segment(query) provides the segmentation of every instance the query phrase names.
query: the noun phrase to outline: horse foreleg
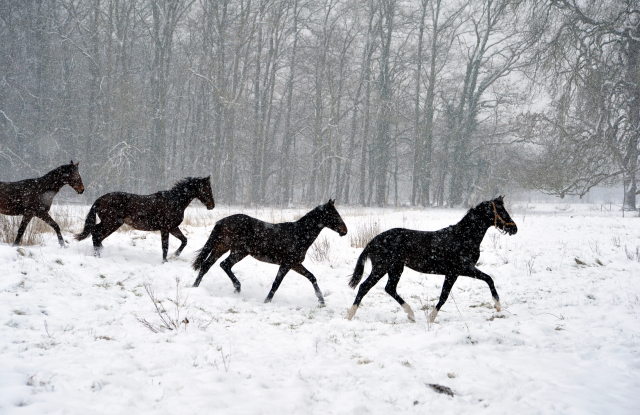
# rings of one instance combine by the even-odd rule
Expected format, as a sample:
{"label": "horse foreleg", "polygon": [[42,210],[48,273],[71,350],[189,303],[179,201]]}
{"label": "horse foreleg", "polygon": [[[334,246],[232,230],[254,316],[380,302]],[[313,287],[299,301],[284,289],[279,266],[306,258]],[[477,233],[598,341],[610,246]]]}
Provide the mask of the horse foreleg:
{"label": "horse foreleg", "polygon": [[171,258],[175,258],[179,257],[184,248],[186,247],[187,243],[187,238],[186,238],[178,227],[176,227],[176,228],[170,231],[171,235],[172,235],[181,241],[181,245],[180,246],[175,252],[172,256]]}
{"label": "horse foreleg", "polygon": [[279,269],[276,277],[274,281],[271,289],[266,298],[264,302],[266,303],[270,303],[274,295],[281,283],[284,277],[291,268],[291,266],[287,265],[281,265]]}
{"label": "horse foreleg", "polygon": [[161,230],[161,234],[162,254],[162,262],[165,263],[167,262],[168,246],[168,244],[169,232],[165,230]]}
{"label": "horse foreleg", "polygon": [[471,271],[469,276],[473,278],[481,280],[488,284],[497,312],[501,311],[501,306],[498,294],[495,288],[494,283],[491,277],[478,269],[474,267]]}
{"label": "horse foreleg", "polygon": [[57,235],[59,243],[61,247],[65,247],[65,243],[61,234],[61,231],[59,226],[55,221],[49,214],[48,212],[40,212],[37,216],[54,229]]}
{"label": "horse foreleg", "polygon": [[360,286],[354,302],[352,306],[348,311],[346,318],[350,320],[354,317],[361,302],[363,298],[374,285],[383,277],[386,272],[378,267],[374,267],[369,276]]}
{"label": "horse foreleg", "polygon": [[26,229],[27,225],[28,225],[32,218],[32,216],[30,215],[24,215],[18,230],[18,232],[14,243],[13,246],[18,246]]}
{"label": "horse foreleg", "polygon": [[291,268],[296,272],[302,275],[309,280],[312,284],[314,289],[320,305],[323,306],[325,305],[324,299],[321,291],[317,283],[316,277],[301,264],[299,264]]}
{"label": "horse foreleg", "polygon": [[241,284],[235,276],[231,270],[233,266],[247,256],[247,254],[243,252],[237,251],[233,251],[220,265],[220,266],[230,278],[233,284],[235,289],[234,293],[239,293],[241,290]]}
{"label": "horse foreleg", "polygon": [[402,309],[407,313],[407,316],[410,321],[415,323],[415,317],[414,313],[409,304],[404,301],[397,293],[396,289],[400,279],[403,268],[402,266],[397,269],[389,270],[389,276],[388,281],[384,290],[401,305]]}
{"label": "horse foreleg", "polygon": [[446,301],[453,286],[458,276],[456,275],[447,275],[443,284],[441,295],[439,300],[436,306],[432,312],[429,317],[429,322],[434,322],[437,315],[439,311]]}

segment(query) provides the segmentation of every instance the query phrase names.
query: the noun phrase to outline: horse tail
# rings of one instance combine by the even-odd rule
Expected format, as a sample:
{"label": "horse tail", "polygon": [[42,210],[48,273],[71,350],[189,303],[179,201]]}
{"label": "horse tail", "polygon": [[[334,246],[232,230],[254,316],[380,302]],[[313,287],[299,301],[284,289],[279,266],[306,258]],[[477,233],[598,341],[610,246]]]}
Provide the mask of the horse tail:
{"label": "horse tail", "polygon": [[370,244],[368,244],[363,251],[359,257],[357,261],[355,269],[349,282],[349,286],[353,289],[357,287],[362,278],[365,264],[370,252]]}
{"label": "horse tail", "polygon": [[192,264],[193,269],[197,271],[200,270],[203,264],[212,251],[217,238],[219,237],[222,226],[217,222],[208,239],[203,247],[198,252],[197,256]]}
{"label": "horse tail", "polygon": [[92,232],[95,227],[96,223],[96,212],[100,199],[100,197],[91,207],[85,221],[84,230],[80,234],[76,234],[74,238],[78,241],[86,239]]}

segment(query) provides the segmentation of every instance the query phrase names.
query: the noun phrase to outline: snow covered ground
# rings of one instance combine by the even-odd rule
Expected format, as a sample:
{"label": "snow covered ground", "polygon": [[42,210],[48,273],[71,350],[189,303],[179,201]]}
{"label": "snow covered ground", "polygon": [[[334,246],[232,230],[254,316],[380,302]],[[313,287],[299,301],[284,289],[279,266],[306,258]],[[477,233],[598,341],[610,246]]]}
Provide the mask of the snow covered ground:
{"label": "snow covered ground", "polygon": [[[203,245],[215,221],[241,209],[218,207],[212,211],[190,209],[189,214],[204,226],[181,226],[190,241],[181,258],[162,264],[159,233],[119,232],[106,239],[102,258],[93,258],[91,240],[75,242],[67,231],[68,249],[59,248],[54,234],[46,234],[44,245],[16,248],[0,243],[0,414],[344,414],[640,414],[640,218],[600,211],[599,205],[513,204],[508,207],[520,230],[509,238],[490,228],[485,237],[479,267],[494,278],[504,311],[496,313],[486,283],[460,277],[435,323],[429,324],[425,315],[439,297],[443,276],[421,275],[406,268],[397,290],[416,311],[417,323],[411,323],[395,301],[383,291],[386,277],[366,296],[353,322],[343,319],[356,294],[346,284],[361,248],[352,248],[349,239],[361,229],[377,224],[381,231],[396,226],[432,231],[459,221],[463,210],[379,210],[337,206],[350,231],[344,238],[325,228],[317,242],[330,247],[325,259],[307,259],[304,264],[317,277],[328,306],[319,309],[311,284],[297,273],[289,272],[271,304],[262,304],[278,269],[248,257],[233,268],[244,290],[235,295],[230,280],[216,264],[197,288],[189,288],[196,276],[189,266],[195,251]],[[144,320],[156,326],[162,322],[144,286],[151,288],[167,310],[164,317],[176,321],[181,329],[154,333],[138,320]],[[269,221],[291,220],[307,210],[266,210],[245,212]],[[454,397],[435,392],[428,383],[451,387]],[[177,249],[178,241],[171,236],[170,251]],[[76,208],[79,219],[89,209]]]}

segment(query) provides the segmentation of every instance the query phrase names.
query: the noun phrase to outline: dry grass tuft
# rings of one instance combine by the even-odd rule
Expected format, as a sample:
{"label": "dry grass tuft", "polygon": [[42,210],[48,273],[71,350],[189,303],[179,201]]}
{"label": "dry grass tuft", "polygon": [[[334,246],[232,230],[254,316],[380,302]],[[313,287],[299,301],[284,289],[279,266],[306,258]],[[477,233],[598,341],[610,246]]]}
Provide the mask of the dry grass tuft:
{"label": "dry grass tuft", "polygon": [[[20,244],[26,246],[41,245],[43,242],[43,233],[50,232],[54,232],[52,228],[41,220],[36,218],[31,220],[24,233]],[[22,216],[12,216],[0,215],[0,242],[8,244],[13,244],[17,235],[18,229],[22,220]]]}
{"label": "dry grass tuft", "polygon": [[316,240],[309,251],[309,255],[310,259],[316,263],[323,262],[323,261],[330,262],[331,244],[325,236],[321,238]]}
{"label": "dry grass tuft", "polygon": [[354,232],[350,232],[350,243],[352,247],[357,248],[364,248],[374,237],[380,233],[380,226],[379,221],[375,220],[370,220],[368,221],[357,225]]}

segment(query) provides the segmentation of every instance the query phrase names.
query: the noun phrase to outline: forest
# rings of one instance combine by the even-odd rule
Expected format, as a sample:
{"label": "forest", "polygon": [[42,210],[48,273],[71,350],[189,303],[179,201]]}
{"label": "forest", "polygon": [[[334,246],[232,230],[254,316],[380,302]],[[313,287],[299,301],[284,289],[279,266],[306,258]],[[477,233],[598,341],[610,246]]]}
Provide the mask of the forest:
{"label": "forest", "polygon": [[623,185],[625,209],[635,210],[640,128],[640,1],[622,0],[235,0],[3,0],[0,4],[0,180],[9,181],[38,176],[71,159],[79,161],[88,200],[112,190],[147,193],[166,188],[183,177],[210,175],[216,202],[229,205],[284,206],[319,203],[334,197],[339,204],[370,206],[469,206],[489,197],[519,189],[536,190],[556,196],[584,195],[595,186]]}

